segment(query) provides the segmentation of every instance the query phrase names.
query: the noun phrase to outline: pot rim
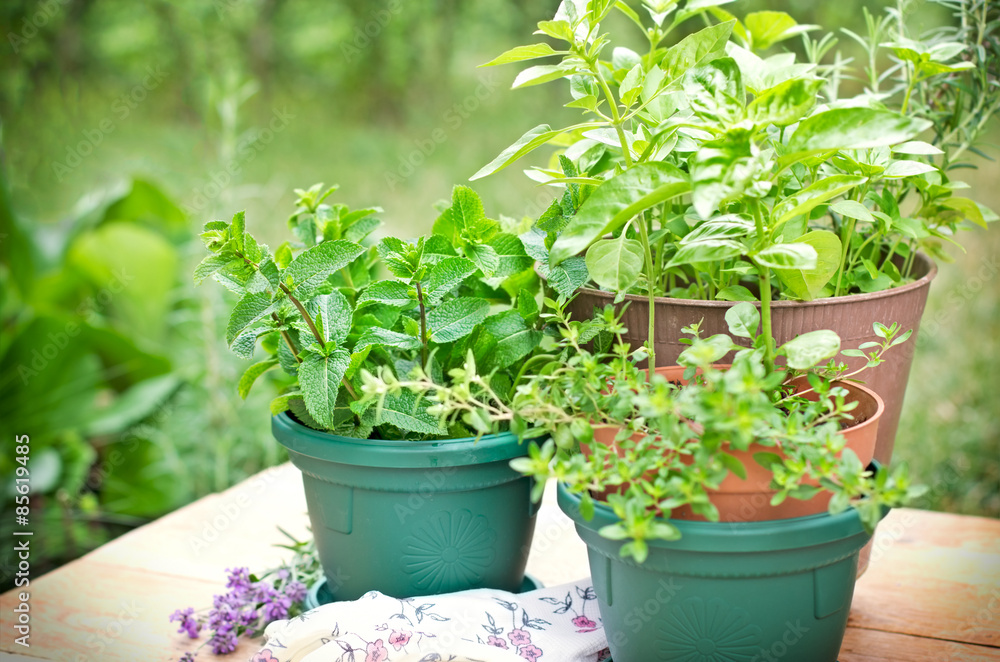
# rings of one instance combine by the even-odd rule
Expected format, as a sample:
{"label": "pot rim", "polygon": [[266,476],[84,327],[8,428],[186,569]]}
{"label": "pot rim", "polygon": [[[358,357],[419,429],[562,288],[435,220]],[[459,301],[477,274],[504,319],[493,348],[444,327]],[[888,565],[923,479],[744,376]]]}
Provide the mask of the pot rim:
{"label": "pot rim", "polygon": [[[884,401],[878,393],[866,386],[854,381],[842,381],[838,380],[831,383],[835,386],[842,386],[851,390],[855,390],[861,394],[866,395],[876,403],[876,410],[873,415],[861,423],[847,427],[840,431],[841,435],[855,432],[877,424],[884,414],[886,407]],[[686,366],[675,365],[671,366],[658,366],[654,369],[656,373],[666,377],[666,373],[686,370]],[[727,367],[731,364],[712,364],[716,367]],[[643,371],[648,371],[648,368]]]}
{"label": "pot rim", "polygon": [[469,466],[509,460],[527,454],[527,444],[521,443],[517,435],[509,432],[473,437],[416,441],[351,438],[313,429],[293,419],[286,411],[272,417],[272,433],[276,440],[291,452],[321,460],[356,466],[412,469]]}
{"label": "pot rim", "polygon": [[[938,271],[936,263],[922,252],[918,252],[915,262],[924,266],[926,270],[921,277],[902,286],[876,292],[845,295],[838,297],[819,298],[812,301],[780,300],[771,302],[772,309],[799,307],[819,307],[843,305],[858,302],[876,300],[904,295],[907,293],[927,287],[936,276]],[[729,308],[740,302],[693,299],[683,299],[661,296],[656,296],[654,302],[660,305],[678,305],[713,308]],[[578,287],[573,295],[584,294],[613,301],[616,297],[615,293],[588,287]],[[639,302],[648,305],[648,296],[625,293],[623,301]],[[760,308],[760,301],[754,301],[754,306]]]}
{"label": "pot rim", "polygon": [[[714,522],[656,519],[672,524],[682,533],[678,540],[648,540],[647,544],[654,549],[735,554],[750,552],[770,552],[815,546],[866,534],[857,510],[850,508],[833,516],[828,512],[800,517],[774,520],[739,522]],[[589,522],[583,518],[579,510],[580,496],[572,493],[560,482],[557,489],[557,502],[563,512],[572,519],[576,527],[598,536],[601,528],[621,521],[607,505],[595,500],[593,517]],[[619,546],[627,542],[600,538],[610,546]],[[883,517],[889,512],[889,508],[883,508]]]}

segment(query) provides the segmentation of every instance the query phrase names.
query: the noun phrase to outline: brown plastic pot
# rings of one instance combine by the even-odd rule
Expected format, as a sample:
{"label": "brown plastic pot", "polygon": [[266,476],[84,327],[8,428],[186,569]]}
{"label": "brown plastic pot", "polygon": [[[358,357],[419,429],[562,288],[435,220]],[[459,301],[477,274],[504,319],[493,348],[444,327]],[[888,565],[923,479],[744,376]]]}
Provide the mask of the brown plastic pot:
{"label": "brown plastic pot", "polygon": [[[869,387],[881,396],[885,404],[885,411],[880,423],[874,458],[886,466],[890,461],[920,322],[931,283],[937,272],[935,264],[926,256],[918,253],[913,266],[915,281],[897,288],[873,293],[821,299],[809,302],[795,301],[777,301],[772,304],[772,328],[776,342],[780,345],[803,333],[821,329],[831,329],[840,336],[843,348],[855,348],[862,343],[879,340],[872,328],[873,322],[891,323],[898,322],[903,330],[914,329],[909,341],[887,353],[884,364],[861,375]],[[685,336],[680,329],[702,320],[702,337],[729,332],[724,315],[734,302],[675,299],[660,297],[655,299],[655,343],[656,359],[658,366],[671,366],[686,346],[678,341]],[[648,298],[636,295],[625,295],[628,305],[622,321],[629,331],[622,338],[635,347],[646,341],[648,332]],[[582,287],[567,307],[574,319],[589,319],[595,310],[614,302],[614,293]],[[852,370],[864,365],[864,359],[847,357],[845,361]]]}
{"label": "brown plastic pot", "polygon": [[[789,498],[777,505],[771,505],[770,500],[778,492],[770,487],[772,474],[754,459],[754,454],[760,452],[775,452],[775,448],[753,444],[746,450],[727,450],[745,467],[746,479],[730,473],[722,482],[717,490],[708,490],[709,501],[719,510],[719,521],[729,523],[770,521],[819,514],[827,511],[832,494],[824,489],[809,500]],[[842,430],[847,447],[854,451],[863,465],[867,466],[874,457],[878,427],[886,409],[882,400],[872,389],[853,383],[838,383],[849,391],[848,402],[857,401],[858,405],[851,413],[858,423]],[[594,428],[594,441],[619,451],[615,438],[619,429],[609,426]],[[694,521],[707,521],[704,517],[693,512],[688,505],[671,510],[671,519]],[[655,372],[671,381],[683,383],[684,368],[680,366],[658,367]],[[589,447],[581,444],[581,451],[586,454],[590,452]],[[819,396],[810,392],[805,397],[815,399]],[[606,492],[597,496],[604,499]]]}

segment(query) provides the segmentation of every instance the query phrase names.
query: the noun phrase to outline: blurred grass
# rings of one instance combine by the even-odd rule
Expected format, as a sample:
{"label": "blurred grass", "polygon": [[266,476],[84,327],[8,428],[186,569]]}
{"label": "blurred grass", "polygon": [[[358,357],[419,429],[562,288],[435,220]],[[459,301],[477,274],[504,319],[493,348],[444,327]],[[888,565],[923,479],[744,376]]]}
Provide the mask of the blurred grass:
{"label": "blurred grass", "polygon": [[[194,288],[189,275],[204,251],[194,235],[204,221],[243,209],[256,234],[274,245],[283,234],[294,188],[320,181],[342,185],[337,198],[353,206],[381,205],[387,232],[415,236],[431,227],[433,204],[528,129],[540,123],[572,123],[578,115],[561,107],[563,90],[556,85],[510,92],[517,68],[475,69],[502,51],[530,40],[531,25],[553,14],[557,1],[504,0],[403,2],[234,0],[119,3],[112,0],[68,0],[16,54],[5,50],[0,61],[0,128],[12,209],[32,235],[41,268],[36,294],[24,297],[8,290],[11,264],[5,264],[1,354],[33,318],[77,319],[79,303],[102,286],[78,240],[115,219],[93,220],[84,209],[135,175],[156,183],[188,214],[181,227],[135,218],[172,247],[176,267],[161,275],[161,315],[141,323],[122,299],[86,316],[88,322],[132,340],[153,361],[164,360],[177,389],[144,405],[116,428],[88,434],[85,424],[61,426],[48,440],[64,455],[55,481],[34,503],[44,527],[51,565],[67,560],[127,529],[285,459],[269,432],[266,388],[258,388],[245,403],[235,396],[235,384],[244,366],[221,342],[225,294],[212,287]],[[897,440],[896,460],[910,463],[915,479],[932,487],[920,507],[1000,517],[1000,376],[1000,273],[980,274],[1000,256],[1000,234],[993,230],[963,237],[969,253],[944,266],[932,288]],[[862,4],[877,12],[889,3],[851,0],[835,3],[751,0],[729,6],[738,14],[764,8],[790,11],[801,22],[860,30]],[[537,215],[551,195],[513,169],[476,183],[491,214]],[[127,398],[132,384],[113,374],[117,364],[88,355],[79,370],[93,390],[75,406],[104,413]],[[983,161],[983,170],[967,173],[976,198],[1000,210],[997,164]],[[0,6],[2,32],[18,34],[41,5],[14,0]],[[114,127],[69,171],[57,167],[106,121]],[[151,68],[165,72],[132,106],[121,104]],[[938,9],[924,5],[912,16],[915,26],[932,27],[945,18]],[[392,6],[400,7],[364,46],[358,33]],[[0,428],[14,428],[43,412],[18,412]],[[23,352],[42,347],[43,340],[27,340]],[[3,384],[6,400],[17,381]]]}

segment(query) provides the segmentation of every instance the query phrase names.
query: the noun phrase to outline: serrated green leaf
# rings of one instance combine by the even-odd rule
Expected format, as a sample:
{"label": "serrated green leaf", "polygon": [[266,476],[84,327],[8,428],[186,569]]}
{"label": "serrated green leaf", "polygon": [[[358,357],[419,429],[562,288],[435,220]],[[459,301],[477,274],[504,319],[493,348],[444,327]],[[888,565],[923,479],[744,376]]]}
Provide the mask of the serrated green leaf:
{"label": "serrated green leaf", "polygon": [[542,337],[542,332],[528,327],[524,319],[518,311],[509,310],[489,317],[484,321],[484,327],[496,342],[493,350],[484,363],[486,369],[498,368],[504,369],[527,356],[537,347]]}
{"label": "serrated green leaf", "polygon": [[238,391],[241,398],[245,400],[250,390],[257,379],[259,377],[267,371],[278,364],[278,359],[274,358],[251,365],[243,374],[240,379],[238,385]]}
{"label": "serrated green leaf", "polygon": [[319,314],[316,321],[326,342],[342,343],[346,338],[351,327],[353,312],[352,308],[346,297],[337,290],[333,290],[330,294],[317,296],[315,300],[319,308]]}
{"label": "serrated green leaf", "polygon": [[486,278],[492,278],[495,274],[500,264],[500,260],[496,251],[492,246],[477,244],[468,244],[464,249],[466,257],[473,262]]}
{"label": "serrated green leaf", "polygon": [[665,163],[657,162],[637,165],[614,177],[595,189],[563,230],[550,251],[549,260],[553,267],[585,250],[594,242],[606,234],[616,232],[630,219],[643,211],[663,202],[680,196],[691,190],[686,174],[674,166]]}
{"label": "serrated green leaf", "polygon": [[419,339],[413,336],[378,327],[372,327],[367,329],[358,339],[354,347],[355,354],[366,348],[373,345],[377,345],[387,347],[393,347],[406,350],[415,350],[420,348],[421,344]]}
{"label": "serrated green leaf", "polygon": [[270,294],[265,292],[250,292],[243,296],[234,308],[227,325],[226,338],[228,344],[232,346],[235,340],[249,328],[276,308],[277,304],[273,302]]}
{"label": "serrated green leaf", "polygon": [[212,275],[227,264],[232,260],[232,253],[227,254],[213,254],[206,257],[202,261],[195,269],[193,275],[194,284],[199,285],[206,278]]}
{"label": "serrated green leaf", "polygon": [[230,227],[230,235],[237,250],[243,252],[245,245],[245,211],[239,211],[234,214]]}
{"label": "serrated green leaf", "polygon": [[380,280],[372,283],[362,291],[357,300],[357,308],[377,303],[400,309],[409,309],[417,303],[411,288],[406,283],[395,280]]}
{"label": "serrated green leaf", "polygon": [[460,237],[467,241],[475,243],[489,241],[499,230],[499,224],[486,216],[482,201],[478,194],[468,186],[458,185],[453,188],[452,201],[452,219]]}
{"label": "serrated green leaf", "polygon": [[527,290],[521,289],[517,295],[516,305],[519,313],[527,324],[531,325],[538,319],[540,312],[539,306],[534,296]]}
{"label": "serrated green leaf", "polygon": [[498,263],[493,276],[499,278],[506,278],[532,267],[534,259],[528,256],[520,239],[515,235],[507,233],[499,233],[492,238],[490,245],[497,254]]}
{"label": "serrated green leaf", "polygon": [[350,364],[350,354],[344,348],[336,348],[327,356],[312,352],[306,352],[302,362],[299,367],[299,382],[307,410],[320,424],[332,429],[335,425],[334,412],[341,383]]}
{"label": "serrated green leaf", "polygon": [[350,364],[345,374],[345,378],[349,380],[353,379],[366,360],[371,350],[371,345],[359,349],[355,348],[355,351],[351,355]]}
{"label": "serrated green leaf", "polygon": [[286,280],[291,279],[290,289],[295,291],[300,288],[311,289],[319,285],[332,274],[347,266],[364,253],[365,249],[356,243],[344,240],[337,240],[323,242],[304,251],[295,257],[282,274]]}
{"label": "serrated green leaf", "polygon": [[430,403],[425,399],[421,400],[417,394],[409,390],[404,389],[399,394],[387,394],[378,413],[378,421],[390,424],[401,429],[422,434],[441,434],[446,431],[440,427],[436,418],[426,412],[426,408]]}
{"label": "serrated green leaf", "polygon": [[574,256],[565,260],[556,267],[548,268],[544,273],[547,282],[564,299],[569,297],[589,280],[589,273],[583,256]]}
{"label": "serrated green leaf", "polygon": [[437,305],[444,297],[464,280],[477,271],[477,265],[468,259],[460,257],[446,257],[433,266],[430,272],[426,293],[427,302],[432,305]]}
{"label": "serrated green leaf", "polygon": [[489,311],[489,303],[483,299],[469,297],[446,301],[440,306],[431,310],[427,316],[427,321],[431,331],[430,339],[437,343],[452,342],[465,336],[472,332],[476,326],[485,320]]}
{"label": "serrated green leaf", "polygon": [[301,399],[302,395],[301,391],[294,391],[280,395],[273,399],[270,404],[270,412],[273,417],[289,409],[289,402],[293,399]]}

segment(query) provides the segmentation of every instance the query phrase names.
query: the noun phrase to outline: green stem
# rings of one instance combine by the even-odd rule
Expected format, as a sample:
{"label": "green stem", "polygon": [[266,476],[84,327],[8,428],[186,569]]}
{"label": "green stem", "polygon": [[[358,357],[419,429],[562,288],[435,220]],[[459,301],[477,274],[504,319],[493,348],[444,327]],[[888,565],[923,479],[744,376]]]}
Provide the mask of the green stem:
{"label": "green stem", "polygon": [[646,226],[644,222],[639,222],[638,225],[640,232],[640,239],[643,246],[645,259],[645,265],[647,276],[647,289],[649,312],[648,334],[647,339],[649,356],[648,365],[651,370],[655,369],[656,365],[655,358],[655,294],[656,290],[654,282],[650,276],[653,272],[653,259]]}
{"label": "green stem", "polygon": [[769,268],[758,265],[758,271],[760,278],[761,312],[762,334],[765,342],[764,351],[764,367],[769,373],[774,370],[775,354],[775,345],[772,333],[771,300],[771,277]]}
{"label": "green stem", "polygon": [[426,370],[427,353],[426,313],[421,284],[419,281],[415,281],[416,290],[419,308],[420,325],[421,333],[421,368]]}
{"label": "green stem", "polygon": [[617,134],[622,147],[626,167],[630,167],[632,163],[631,151],[626,138],[622,124],[622,120],[617,106],[617,102],[610,88],[604,78],[596,59],[592,60],[588,60],[592,71],[595,75],[609,103],[609,108],[612,114],[612,123]]}
{"label": "green stem", "polygon": [[850,240],[853,235],[856,220],[852,218],[848,220],[845,232],[842,237],[842,254],[840,264],[837,275],[838,278],[834,296],[840,296],[844,279],[844,272],[847,261],[847,257],[850,246]]}
{"label": "green stem", "polygon": [[546,354],[541,354],[533,356],[522,364],[512,384],[508,397],[512,400],[516,390],[517,386],[528,369],[532,364],[536,363],[539,359],[544,360],[554,360],[557,356]]}
{"label": "green stem", "polygon": [[[280,333],[286,344],[289,348],[293,356],[297,362],[301,363],[302,359],[298,355],[298,351],[291,337],[285,329],[281,329]],[[280,324],[280,319],[276,313],[271,313],[272,320]]]}

